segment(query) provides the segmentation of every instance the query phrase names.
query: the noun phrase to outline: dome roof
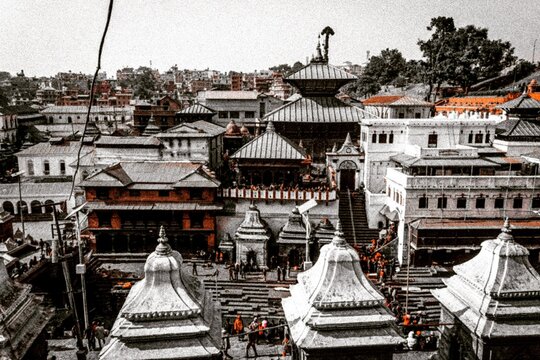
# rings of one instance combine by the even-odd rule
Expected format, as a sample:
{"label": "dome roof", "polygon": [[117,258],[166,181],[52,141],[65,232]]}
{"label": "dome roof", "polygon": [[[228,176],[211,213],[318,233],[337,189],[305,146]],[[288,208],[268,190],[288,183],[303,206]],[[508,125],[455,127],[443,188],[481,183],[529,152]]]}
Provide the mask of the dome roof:
{"label": "dome roof", "polygon": [[237,136],[241,135],[240,129],[233,119],[226,125],[225,135],[232,136]]}
{"label": "dome roof", "polygon": [[150,254],[144,266],[145,276],[140,285],[130,295],[121,311],[121,315],[127,319],[146,318],[181,318],[190,317],[201,313],[201,309],[198,303],[193,299],[186,289],[180,272],[183,260],[181,255],[177,251],[173,251],[169,244],[163,227],[161,227],[158,240],[158,244],[154,252]]}
{"label": "dome roof", "polygon": [[312,268],[298,275],[298,282],[310,304],[316,308],[348,308],[369,307],[383,304],[384,298],[365,277],[360,266],[359,254],[346,242],[340,223],[338,221],[332,242],[322,247],[319,258]]}
{"label": "dome roof", "polygon": [[249,129],[244,125],[243,124],[240,130],[241,134],[244,136],[249,136],[250,134]]}

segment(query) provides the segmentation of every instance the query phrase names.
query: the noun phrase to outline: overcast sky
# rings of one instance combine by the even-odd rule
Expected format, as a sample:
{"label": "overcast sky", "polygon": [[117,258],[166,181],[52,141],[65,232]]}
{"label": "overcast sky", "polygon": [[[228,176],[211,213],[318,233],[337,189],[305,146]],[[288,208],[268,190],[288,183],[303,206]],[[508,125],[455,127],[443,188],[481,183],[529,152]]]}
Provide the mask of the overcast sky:
{"label": "overcast sky", "polygon": [[[163,71],[176,64],[179,68],[251,71],[285,63],[304,62],[314,51],[318,33],[328,24],[337,33],[330,40],[330,62],[337,65],[346,61],[364,63],[368,49],[373,56],[385,48],[398,48],[406,58],[421,58],[416,41],[429,37],[426,27],[431,18],[444,15],[453,17],[457,26],[471,24],[488,28],[490,37],[510,41],[516,49],[516,55],[531,61],[534,40],[540,37],[540,0],[524,1],[492,0],[289,0],[243,1],[239,0],[116,0],[102,60],[102,68],[112,77],[118,69],[125,66],[151,65]],[[0,70],[14,73],[23,69],[27,75],[52,75],[60,71],[93,73],[96,66],[99,41],[105,22],[108,0],[0,0]],[[537,45],[536,60],[540,60],[540,40]]]}

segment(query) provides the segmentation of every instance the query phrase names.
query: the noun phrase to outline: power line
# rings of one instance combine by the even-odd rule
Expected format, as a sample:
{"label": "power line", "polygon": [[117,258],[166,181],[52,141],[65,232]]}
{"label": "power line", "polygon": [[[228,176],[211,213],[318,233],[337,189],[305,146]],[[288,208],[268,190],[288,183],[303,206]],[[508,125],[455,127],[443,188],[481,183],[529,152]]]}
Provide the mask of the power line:
{"label": "power line", "polygon": [[104,43],[109,26],[113,8],[114,0],[110,0],[108,9],[107,18],[104,30],[102,35],[100,44],[98,52],[98,59],[97,66],[92,82],[90,92],[90,100],[89,104],[86,118],[78,151],[77,152],[77,161],[72,180],[71,188],[70,193],[68,199],[72,197],[74,189],[76,176],[78,172],[80,165],[80,158],[88,124],[90,120],[91,109],[94,99],[94,90],[97,77],[99,72],[101,68],[101,59]]}

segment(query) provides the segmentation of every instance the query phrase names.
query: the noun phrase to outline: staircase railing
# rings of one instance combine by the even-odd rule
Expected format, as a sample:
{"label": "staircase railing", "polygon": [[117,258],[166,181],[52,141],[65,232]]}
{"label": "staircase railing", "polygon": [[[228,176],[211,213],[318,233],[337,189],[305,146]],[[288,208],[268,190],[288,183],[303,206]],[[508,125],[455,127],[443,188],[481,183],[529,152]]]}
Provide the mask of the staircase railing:
{"label": "staircase railing", "polygon": [[356,236],[355,226],[353,214],[353,209],[352,204],[351,193],[349,189],[347,189],[350,216],[352,228],[353,238],[354,245],[357,245],[357,241]]}

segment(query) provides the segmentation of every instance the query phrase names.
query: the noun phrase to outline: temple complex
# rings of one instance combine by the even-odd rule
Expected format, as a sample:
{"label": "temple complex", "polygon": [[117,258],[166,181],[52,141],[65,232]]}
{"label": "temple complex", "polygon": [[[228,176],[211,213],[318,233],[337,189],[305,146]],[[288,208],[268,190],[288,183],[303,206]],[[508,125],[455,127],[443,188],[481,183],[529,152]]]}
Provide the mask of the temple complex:
{"label": "temple complex", "polygon": [[182,272],[183,257],[169,245],[163,226],[161,227],[157,246],[154,252],[150,254],[144,266],[145,278],[133,286],[111,330],[111,340],[100,353],[100,360],[120,359],[221,359],[220,351],[221,311],[212,302],[210,293],[204,290],[202,283],[196,278]]}
{"label": "temple complex", "polygon": [[14,282],[10,277],[8,273],[2,257],[0,257],[0,359],[6,359],[45,360],[47,356],[45,337],[42,334],[45,327],[53,315],[52,311],[42,304],[43,298],[34,295],[30,293],[31,285],[24,285]]}
{"label": "temple complex", "polygon": [[363,151],[353,144],[350,133],[347,133],[345,140],[342,146],[338,150],[336,143],[331,151],[326,153],[326,165],[329,179],[332,186],[338,186],[339,189],[343,191],[348,189],[352,191],[359,188],[362,183],[363,175],[363,169],[364,155]]}
{"label": "temple complex", "polygon": [[395,347],[403,341],[396,329],[394,317],[383,303],[384,297],[364,275],[361,268],[358,253],[346,242],[339,223],[331,244],[323,246],[318,260],[312,268],[298,275],[298,284],[290,287],[291,296],[282,300],[285,316],[290,329],[292,343],[297,347],[300,359],[391,359]]}
{"label": "temple complex", "polygon": [[540,276],[528,260],[529,250],[514,241],[507,219],[497,239],[484,241],[480,253],[469,261],[454,267],[455,275],[444,281],[448,287],[431,291],[442,305],[441,324],[441,337],[438,354],[438,359],[536,359],[540,350]]}
{"label": "temple complex", "polygon": [[307,151],[316,162],[324,160],[325,152],[329,151],[334,143],[342,141],[349,132],[354,138],[358,138],[360,131],[360,121],[364,116],[361,109],[341,101],[336,97],[341,87],[357,79],[357,77],[329,64],[327,54],[323,57],[319,43],[316,55],[309,64],[284,78],[284,81],[296,87],[301,95],[294,100],[289,102],[266,115],[262,120],[267,122],[271,121],[275,123],[276,131],[297,143],[302,140]]}
{"label": "temple complex", "polygon": [[271,232],[266,223],[261,219],[259,210],[253,203],[246,212],[244,221],[240,225],[236,232],[234,239],[236,247],[236,262],[242,262],[248,265],[252,269],[259,269],[267,265],[268,255],[268,244],[271,239]]}

